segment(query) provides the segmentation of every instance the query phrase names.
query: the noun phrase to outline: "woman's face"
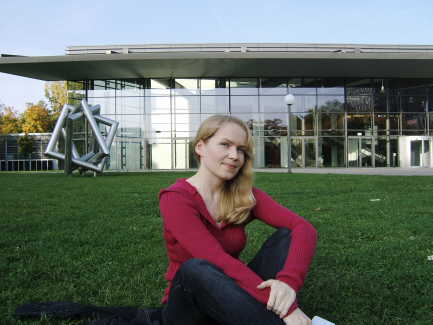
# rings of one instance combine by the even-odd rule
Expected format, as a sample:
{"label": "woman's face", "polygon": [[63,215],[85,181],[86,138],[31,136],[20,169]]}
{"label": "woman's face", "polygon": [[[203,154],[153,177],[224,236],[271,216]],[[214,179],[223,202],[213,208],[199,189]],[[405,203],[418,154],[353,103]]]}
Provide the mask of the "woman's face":
{"label": "woman's face", "polygon": [[235,177],[245,162],[245,153],[247,141],[247,135],[243,128],[236,124],[228,122],[222,125],[220,128],[206,143],[201,140],[197,143],[196,150],[197,154],[200,155],[201,164],[200,168],[205,168],[211,173],[223,180],[229,180]]}

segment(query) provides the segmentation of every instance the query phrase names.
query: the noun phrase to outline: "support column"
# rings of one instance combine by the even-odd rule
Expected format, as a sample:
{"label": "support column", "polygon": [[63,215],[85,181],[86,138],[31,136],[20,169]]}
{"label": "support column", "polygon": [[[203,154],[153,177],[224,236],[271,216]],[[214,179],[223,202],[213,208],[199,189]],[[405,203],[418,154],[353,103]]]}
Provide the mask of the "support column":
{"label": "support column", "polygon": [[65,150],[65,158],[64,171],[66,175],[70,175],[72,172],[72,122],[73,121],[68,118],[66,118],[66,129]]}

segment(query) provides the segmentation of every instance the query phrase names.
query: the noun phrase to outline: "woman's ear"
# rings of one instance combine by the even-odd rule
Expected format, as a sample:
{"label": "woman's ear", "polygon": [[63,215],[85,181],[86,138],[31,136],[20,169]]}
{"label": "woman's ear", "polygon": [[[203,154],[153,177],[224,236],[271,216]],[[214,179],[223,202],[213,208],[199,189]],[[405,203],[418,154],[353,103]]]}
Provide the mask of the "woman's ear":
{"label": "woman's ear", "polygon": [[201,157],[202,155],[204,144],[205,143],[201,140],[199,140],[195,147],[195,151],[197,155]]}

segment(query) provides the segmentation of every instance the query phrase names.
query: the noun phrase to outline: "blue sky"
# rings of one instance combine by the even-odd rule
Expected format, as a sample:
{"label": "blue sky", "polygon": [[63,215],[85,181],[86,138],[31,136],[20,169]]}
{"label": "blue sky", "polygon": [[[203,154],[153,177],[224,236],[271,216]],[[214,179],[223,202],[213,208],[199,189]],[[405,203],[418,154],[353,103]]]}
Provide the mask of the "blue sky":
{"label": "blue sky", "polygon": [[[337,43],[400,44],[420,44],[433,45],[433,0],[402,1],[398,0],[328,1],[255,0],[181,1],[136,1],[132,0],[114,1],[95,1],[1,0],[0,5],[0,53],[16,54],[33,56],[46,55],[63,55],[66,47],[72,45],[102,45],[119,44],[242,42]],[[0,101],[20,111],[24,111],[26,102],[36,102],[44,97],[44,82],[0,73]]]}

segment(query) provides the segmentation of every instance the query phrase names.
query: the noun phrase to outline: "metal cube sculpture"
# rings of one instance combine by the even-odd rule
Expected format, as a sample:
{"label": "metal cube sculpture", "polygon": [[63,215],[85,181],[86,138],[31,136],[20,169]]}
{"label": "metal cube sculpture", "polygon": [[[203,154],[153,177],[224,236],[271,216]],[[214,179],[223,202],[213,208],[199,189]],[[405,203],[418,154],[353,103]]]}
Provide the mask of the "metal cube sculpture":
{"label": "metal cube sculpture", "polygon": [[[100,105],[91,106],[83,99],[80,106],[76,107],[71,105],[65,104],[58,119],[51,137],[45,152],[46,156],[65,161],[65,171],[67,174],[71,173],[73,168],[79,168],[83,170],[90,170],[101,173],[102,172],[109,154],[112,143],[119,124],[119,122],[109,119],[100,115]],[[88,122],[95,137],[96,145],[93,151],[80,156],[76,147],[72,140],[72,121],[79,119],[83,116]],[[57,144],[61,134],[65,140],[65,154],[55,150]],[[101,133],[99,126],[100,123],[111,127],[109,132],[105,138]]]}

